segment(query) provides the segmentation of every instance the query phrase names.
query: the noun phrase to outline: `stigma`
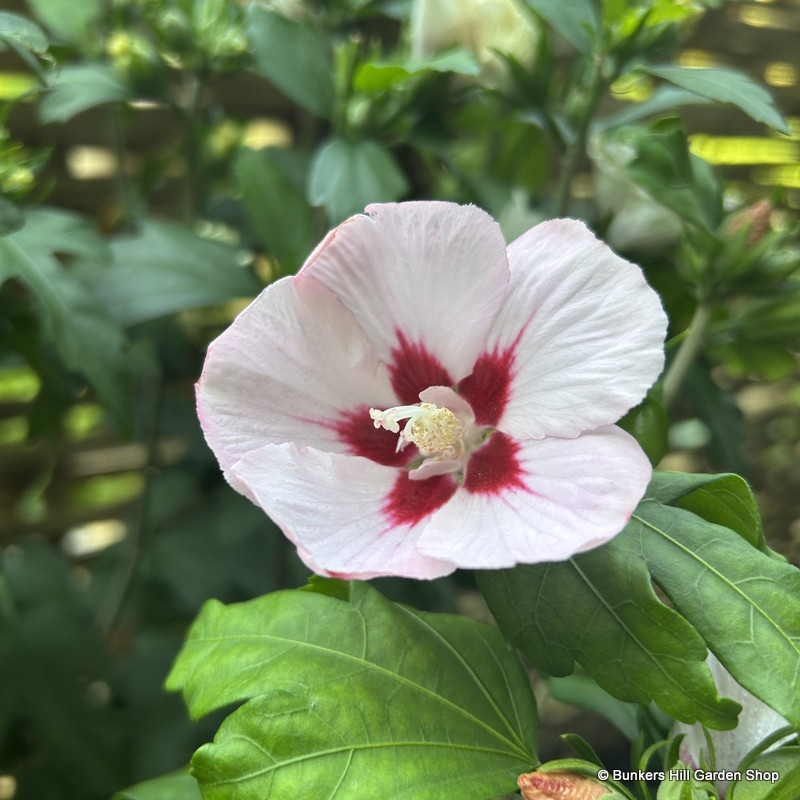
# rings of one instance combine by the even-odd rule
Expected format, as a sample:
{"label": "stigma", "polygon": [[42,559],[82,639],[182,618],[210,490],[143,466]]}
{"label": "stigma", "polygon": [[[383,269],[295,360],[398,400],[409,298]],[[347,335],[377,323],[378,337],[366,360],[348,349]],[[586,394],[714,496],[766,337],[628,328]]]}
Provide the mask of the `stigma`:
{"label": "stigma", "polygon": [[[423,457],[444,460],[460,459],[464,453],[464,423],[449,409],[430,402],[422,402],[418,404],[393,407],[386,410],[370,409],[370,416],[376,428],[383,428],[398,435],[397,451],[401,450],[409,443],[415,444]],[[402,431],[398,423],[407,419]]]}

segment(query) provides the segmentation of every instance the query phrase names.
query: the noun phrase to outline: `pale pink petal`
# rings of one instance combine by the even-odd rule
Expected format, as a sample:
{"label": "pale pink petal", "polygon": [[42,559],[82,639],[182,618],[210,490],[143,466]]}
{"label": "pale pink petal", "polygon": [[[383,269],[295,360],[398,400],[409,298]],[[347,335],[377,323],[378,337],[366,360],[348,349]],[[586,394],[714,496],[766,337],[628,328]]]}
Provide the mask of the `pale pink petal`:
{"label": "pale pink petal", "polygon": [[468,464],[463,485],[450,501],[434,512],[418,542],[418,550],[433,558],[450,558],[461,567],[485,569],[509,567],[517,563],[534,563],[563,560],[606,542],[622,530],[646,488],[651,474],[650,464],[636,441],[616,426],[606,426],[574,439],[549,438],[519,442],[497,433],[490,438],[485,457],[477,450]]}
{"label": "pale pink petal", "polygon": [[[640,268],[618,257],[579,221],[555,220],[538,225],[509,245],[508,254],[512,276],[506,303],[497,316],[473,380],[464,393],[476,411],[479,423],[493,424],[517,439],[557,436],[572,437],[596,427],[614,422],[641,400],[661,372],[667,321],[658,296],[646,283]],[[481,409],[492,404],[495,419]]]}
{"label": "pale pink petal", "polygon": [[[360,436],[377,437],[368,414],[369,406],[391,406],[396,402],[385,370],[351,314],[324,286],[310,279],[285,278],[267,287],[210,346],[203,372],[197,386],[198,412],[206,438],[226,474],[232,465],[249,452],[269,443],[297,441],[310,446],[340,452],[359,452]],[[395,440],[387,433],[387,447],[393,453]]]}
{"label": "pale pink petal", "polygon": [[398,481],[405,481],[406,472],[377,464],[365,458],[300,447],[293,444],[268,445],[248,454],[231,468],[234,484],[243,486],[246,494],[264,509],[289,539],[297,545],[306,562],[316,571],[339,577],[365,579],[383,575],[397,575],[415,578],[433,578],[448,574],[457,566],[447,558],[437,559],[418,553],[415,546],[424,518],[388,516],[388,500],[396,493]]}
{"label": "pale pink petal", "polygon": [[509,276],[504,241],[500,227],[479,208],[439,202],[410,202],[401,204],[378,204],[367,207],[367,215],[354,216],[333,230],[311,255],[300,274],[319,280],[338,296],[353,314],[382,359],[389,365],[394,389],[403,403],[416,403],[419,392],[431,385],[452,385],[470,373],[491,324],[504,298]]}

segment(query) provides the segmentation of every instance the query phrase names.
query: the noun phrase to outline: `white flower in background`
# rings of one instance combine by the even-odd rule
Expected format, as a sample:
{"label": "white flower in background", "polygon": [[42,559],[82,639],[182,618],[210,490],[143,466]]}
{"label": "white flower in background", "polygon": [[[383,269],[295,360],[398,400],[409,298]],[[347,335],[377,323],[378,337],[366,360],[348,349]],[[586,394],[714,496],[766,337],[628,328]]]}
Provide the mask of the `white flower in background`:
{"label": "white flower in background", "polygon": [[[673,735],[686,734],[680,749],[680,759],[694,770],[705,765],[712,766],[714,770],[726,770],[735,771],[746,754],[773,732],[788,725],[787,720],[740,685],[713,654],[709,653],[707,662],[715,681],[719,694],[732,698],[742,705],[737,727],[728,731],[709,730],[714,750],[715,761],[711,765],[703,725],[678,723],[673,727]],[[717,783],[721,798],[725,799],[728,781]]]}
{"label": "white flower in background", "polygon": [[637,156],[633,146],[620,138],[596,134],[589,139],[588,153],[594,165],[595,187],[595,198],[601,214],[613,216],[604,238],[614,249],[625,250],[654,251],[674,243],[681,234],[682,226],[680,219],[675,213],[658,202],[628,176],[625,167]]}
{"label": "white flower in background", "polygon": [[534,60],[539,39],[539,31],[533,18],[514,0],[414,0],[411,18],[412,58],[423,59],[452,46],[460,46],[474,55],[481,67],[483,77],[490,83],[503,82],[506,66],[500,53],[512,56],[523,65],[530,66]]}

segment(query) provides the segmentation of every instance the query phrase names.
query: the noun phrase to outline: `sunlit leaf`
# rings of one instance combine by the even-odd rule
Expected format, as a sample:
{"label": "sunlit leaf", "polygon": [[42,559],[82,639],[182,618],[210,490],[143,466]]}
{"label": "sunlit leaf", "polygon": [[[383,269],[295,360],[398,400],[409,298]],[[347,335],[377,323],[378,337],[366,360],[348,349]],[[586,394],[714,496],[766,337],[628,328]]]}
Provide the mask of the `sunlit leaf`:
{"label": "sunlit leaf", "polygon": [[365,797],[412,797],[416,800],[482,800],[515,790],[516,776],[535,765],[536,710],[525,671],[496,629],[462,616],[418,613],[388,601],[365,583],[352,583],[347,601],[325,591],[282,591],[228,608],[213,600],[205,605],[168,680],[168,688],[181,689],[194,717],[231,703],[244,702],[222,725],[213,744],[203,746],[192,759],[192,772],[200,782],[205,800],[235,800],[252,797],[295,798],[335,795],[342,800],[361,800]]}
{"label": "sunlit leaf", "polygon": [[359,67],[354,78],[354,89],[363,92],[374,92],[386,90],[429,72],[451,72],[468,75],[477,75],[480,69],[473,56],[465,51],[458,50],[444,53],[425,61],[413,62],[366,62]]}

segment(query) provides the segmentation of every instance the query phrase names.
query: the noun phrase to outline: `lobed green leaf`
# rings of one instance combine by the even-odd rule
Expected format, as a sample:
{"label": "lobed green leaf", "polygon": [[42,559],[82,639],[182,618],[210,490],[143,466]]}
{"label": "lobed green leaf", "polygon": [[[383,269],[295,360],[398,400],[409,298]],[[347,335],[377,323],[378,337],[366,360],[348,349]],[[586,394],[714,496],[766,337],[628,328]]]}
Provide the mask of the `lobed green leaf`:
{"label": "lobed green leaf", "polygon": [[325,584],[317,591],[281,591],[249,602],[225,607],[213,600],[205,605],[168,679],[167,688],[182,691],[194,717],[225,705],[245,701],[222,725],[213,744],[202,747],[193,758],[192,769],[207,800],[261,797],[282,798],[332,796],[339,798],[388,797],[412,800],[482,799],[513,791],[517,775],[535,764],[536,708],[525,671],[497,630],[466,617],[419,613],[390,602],[366,584],[352,583],[347,602],[333,595]]}
{"label": "lobed green leaf", "polygon": [[739,708],[738,703],[718,697],[711,673],[704,661],[707,652],[702,639],[687,621],[656,597],[637,537],[628,528],[603,547],[562,562],[519,566],[512,569],[478,573],[478,585],[503,632],[540,668],[554,677],[571,674],[577,661],[600,686],[619,700],[647,705],[652,700],[673,717],[688,722],[700,721],[714,728],[733,728]]}
{"label": "lobed green leaf", "polygon": [[634,533],[640,538],[641,548],[653,577],[683,616],[700,634],[726,668],[740,684],[787,718],[794,726],[800,726],[800,571],[795,567],[772,558],[756,549],[732,530],[710,522],[684,509],[665,506],[653,500],[645,500],[640,504],[627,529],[628,534]]}

